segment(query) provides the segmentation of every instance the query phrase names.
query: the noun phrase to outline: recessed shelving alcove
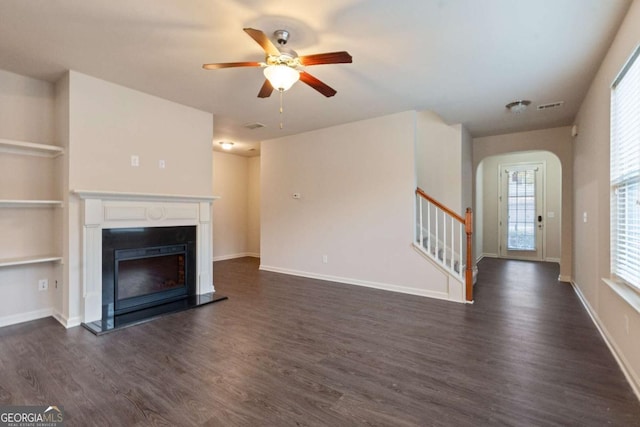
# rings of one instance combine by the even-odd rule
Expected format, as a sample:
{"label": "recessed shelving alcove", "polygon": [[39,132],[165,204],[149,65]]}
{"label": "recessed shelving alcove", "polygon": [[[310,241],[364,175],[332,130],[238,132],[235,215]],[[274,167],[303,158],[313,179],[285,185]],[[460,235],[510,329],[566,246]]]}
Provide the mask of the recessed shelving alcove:
{"label": "recessed shelving alcove", "polygon": [[[54,237],[42,239],[46,244],[40,245],[34,241],[28,245],[22,244],[27,240],[41,240],[33,238],[34,231],[27,232],[37,226],[40,231],[46,229],[53,237],[55,224],[54,215],[45,212],[49,210],[63,207],[63,201],[55,198],[60,189],[51,187],[52,191],[38,191],[35,197],[45,195],[42,199],[32,197],[36,192],[26,191],[30,196],[23,198],[15,198],[16,194],[7,194],[11,191],[15,191],[9,184],[0,194],[0,208],[3,212],[4,219],[12,225],[12,229],[22,229],[25,233],[13,235],[14,241],[19,241],[21,245],[14,245],[24,249],[13,249],[9,242],[2,242],[7,248],[0,256],[0,268],[22,266],[33,264],[56,262],[62,262],[62,254],[56,254],[57,248],[61,246]],[[31,173],[31,167],[35,172],[42,161],[48,162],[64,154],[64,148],[54,145],[0,138],[0,156],[36,157],[45,158],[41,160],[23,160],[26,168],[4,170],[4,173],[14,175],[18,173],[27,176]],[[31,187],[38,187],[45,183],[34,182]],[[25,246],[29,246],[31,253],[23,253]],[[46,176],[47,180],[55,180],[56,176]],[[45,224],[33,224],[34,218],[37,218],[36,222]],[[20,193],[18,197],[24,195]]]}

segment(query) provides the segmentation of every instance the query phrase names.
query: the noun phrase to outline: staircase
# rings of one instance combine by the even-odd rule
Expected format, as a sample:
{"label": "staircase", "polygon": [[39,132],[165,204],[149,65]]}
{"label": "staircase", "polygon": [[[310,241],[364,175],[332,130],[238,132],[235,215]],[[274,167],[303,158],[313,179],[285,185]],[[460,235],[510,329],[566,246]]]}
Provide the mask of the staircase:
{"label": "staircase", "polygon": [[473,302],[473,287],[474,281],[472,247],[472,212],[468,207],[464,217],[457,214],[436,200],[429,196],[421,189],[417,187],[416,191],[417,225],[414,245],[416,249],[445,271],[451,277],[464,285],[466,302]]}

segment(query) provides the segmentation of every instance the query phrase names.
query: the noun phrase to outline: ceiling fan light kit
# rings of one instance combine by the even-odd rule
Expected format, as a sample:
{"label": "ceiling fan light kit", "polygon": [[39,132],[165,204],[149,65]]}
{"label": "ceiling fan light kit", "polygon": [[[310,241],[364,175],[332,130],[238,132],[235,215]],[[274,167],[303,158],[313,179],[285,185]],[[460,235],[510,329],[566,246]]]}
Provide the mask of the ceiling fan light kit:
{"label": "ceiling fan light kit", "polygon": [[278,65],[270,65],[265,68],[263,72],[265,77],[267,78],[273,88],[280,91],[285,91],[289,89],[300,79],[300,75],[299,71],[284,64]]}

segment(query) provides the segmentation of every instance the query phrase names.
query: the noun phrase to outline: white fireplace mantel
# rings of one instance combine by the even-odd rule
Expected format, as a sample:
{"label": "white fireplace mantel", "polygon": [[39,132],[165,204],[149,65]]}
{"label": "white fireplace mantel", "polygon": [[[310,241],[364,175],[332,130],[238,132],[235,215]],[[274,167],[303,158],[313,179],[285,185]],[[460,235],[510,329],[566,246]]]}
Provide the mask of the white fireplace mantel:
{"label": "white fireplace mantel", "polygon": [[220,196],[204,196],[182,195],[148,193],[117,192],[109,191],[75,190],[71,192],[82,199],[120,200],[145,201],[163,201],[186,202],[212,202],[220,198]]}
{"label": "white fireplace mantel", "polygon": [[83,296],[84,300],[83,321],[86,323],[102,319],[102,229],[141,227],[186,226],[197,226],[197,249],[197,280],[196,291],[198,295],[214,292],[212,280],[212,248],[211,203],[220,197],[213,196],[169,195],[161,194],[75,190],[71,192],[82,199],[83,212],[81,217],[83,225]]}

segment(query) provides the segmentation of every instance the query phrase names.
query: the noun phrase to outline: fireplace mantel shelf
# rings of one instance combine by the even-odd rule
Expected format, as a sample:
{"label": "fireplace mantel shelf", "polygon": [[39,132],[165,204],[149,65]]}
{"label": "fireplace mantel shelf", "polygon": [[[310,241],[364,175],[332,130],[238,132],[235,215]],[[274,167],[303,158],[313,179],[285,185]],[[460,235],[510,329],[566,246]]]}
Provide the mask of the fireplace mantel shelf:
{"label": "fireplace mantel shelf", "polygon": [[111,191],[77,190],[72,190],[72,193],[83,199],[119,200],[155,201],[195,202],[212,202],[215,200],[220,199],[220,196],[205,196],[183,195],[166,194],[146,193],[117,192]]}

